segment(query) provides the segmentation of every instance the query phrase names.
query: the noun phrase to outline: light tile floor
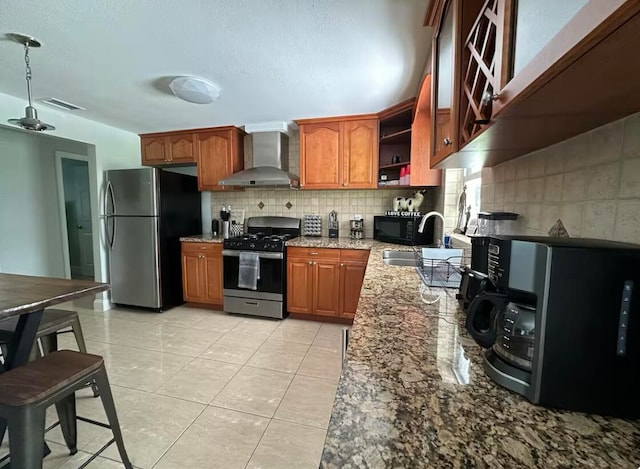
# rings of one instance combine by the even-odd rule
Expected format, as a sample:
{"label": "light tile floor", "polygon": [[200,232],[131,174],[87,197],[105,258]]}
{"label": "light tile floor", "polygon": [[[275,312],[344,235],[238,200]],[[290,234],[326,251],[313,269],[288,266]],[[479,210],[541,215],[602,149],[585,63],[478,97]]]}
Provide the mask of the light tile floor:
{"label": "light tile floor", "polygon": [[[290,319],[281,321],[235,316],[203,309],[179,307],[161,314],[121,309],[100,313],[87,309],[88,303],[82,300],[60,306],[79,311],[88,351],[104,356],[128,452],[134,466],[141,469],[275,468],[318,468],[341,368],[340,355],[342,326]],[[53,452],[45,460],[45,469],[71,469],[79,466],[112,437],[111,432],[79,421],[78,454],[69,458],[59,427],[45,435]],[[78,414],[106,422],[100,399],[92,399],[90,389],[78,392]],[[114,444],[87,467],[93,469],[113,469],[121,467],[116,449]],[[76,349],[73,335],[60,337],[60,347]],[[53,407],[48,410],[48,424],[55,422],[57,418]]]}

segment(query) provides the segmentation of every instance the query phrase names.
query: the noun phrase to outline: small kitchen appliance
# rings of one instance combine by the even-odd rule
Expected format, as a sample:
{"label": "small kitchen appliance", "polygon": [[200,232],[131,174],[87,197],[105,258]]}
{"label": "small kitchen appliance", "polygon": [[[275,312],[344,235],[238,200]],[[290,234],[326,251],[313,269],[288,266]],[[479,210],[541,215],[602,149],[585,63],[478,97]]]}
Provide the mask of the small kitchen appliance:
{"label": "small kitchen appliance", "polygon": [[526,397],[531,403],[562,409],[631,418],[640,418],[640,328],[640,246],[601,240],[558,238],[493,236],[488,247],[488,274],[492,288],[477,295],[469,307],[466,324],[469,333],[481,345],[489,348],[484,355],[484,369],[489,376],[499,384]]}
{"label": "small kitchen appliance", "polygon": [[478,233],[468,235],[471,241],[471,262],[469,267],[464,270],[460,287],[460,291],[458,297],[462,302],[463,309],[466,311],[470,303],[482,289],[486,282],[488,271],[488,252],[490,236],[495,235],[510,235],[514,234],[514,226],[519,215],[515,213],[507,212],[479,212]]}
{"label": "small kitchen appliance", "polygon": [[329,238],[338,238],[339,236],[339,225],[337,213],[334,209],[329,214]]}
{"label": "small kitchen appliance", "polygon": [[423,232],[419,233],[419,228],[421,219],[416,217],[392,216],[384,216],[374,216],[374,226],[373,235],[374,239],[385,242],[406,245],[422,245],[427,246],[433,244],[435,240],[434,235],[434,217],[427,219]]}
{"label": "small kitchen appliance", "polygon": [[354,218],[350,220],[350,238],[355,240],[359,240],[364,238],[364,221],[361,215],[354,215]]}
{"label": "small kitchen appliance", "polygon": [[[223,294],[224,312],[282,319],[286,316],[286,241],[301,235],[301,220],[297,218],[274,216],[248,218],[246,224],[247,234],[223,240]],[[240,287],[241,254],[252,253],[257,255],[257,281],[254,288]]]}

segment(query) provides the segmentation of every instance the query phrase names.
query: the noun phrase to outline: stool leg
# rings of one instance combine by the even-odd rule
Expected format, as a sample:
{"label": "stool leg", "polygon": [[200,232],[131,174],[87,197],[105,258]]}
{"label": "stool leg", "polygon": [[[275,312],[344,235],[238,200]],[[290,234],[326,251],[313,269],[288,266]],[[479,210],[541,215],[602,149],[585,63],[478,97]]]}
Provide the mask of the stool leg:
{"label": "stool leg", "polygon": [[[76,319],[71,325],[80,353],[87,353],[86,345],[85,343],[81,326],[79,319]],[[93,380],[91,386],[93,391],[94,397],[99,397],[99,391],[98,387]]]}
{"label": "stool leg", "polygon": [[45,422],[45,409],[41,407],[31,407],[27,406],[10,412],[7,416],[10,435],[10,453],[11,467],[23,469],[42,469],[42,461],[45,448],[44,436]]}
{"label": "stool leg", "polygon": [[76,408],[75,392],[71,394],[55,403],[56,408],[61,428],[65,442],[70,452],[70,456],[77,453],[77,431]]}
{"label": "stool leg", "polygon": [[125,447],[113,398],[110,387],[108,378],[104,364],[95,376],[95,381],[98,386],[102,402],[110,426],[124,466],[127,469],[132,469],[133,467],[128,457]]}
{"label": "stool leg", "polygon": [[4,441],[4,437],[6,433],[7,426],[7,422],[5,418],[0,418],[0,444],[1,446]]}
{"label": "stool leg", "polygon": [[[58,345],[57,336],[56,332],[39,337],[41,342],[44,355],[47,355],[54,352],[58,350]],[[36,346],[37,348],[37,343]]]}

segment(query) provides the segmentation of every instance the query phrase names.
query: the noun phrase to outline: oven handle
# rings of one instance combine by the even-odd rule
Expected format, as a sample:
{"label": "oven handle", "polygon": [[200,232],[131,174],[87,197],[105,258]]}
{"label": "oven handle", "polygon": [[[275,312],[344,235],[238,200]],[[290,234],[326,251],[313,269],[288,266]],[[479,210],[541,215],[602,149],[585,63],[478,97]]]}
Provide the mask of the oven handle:
{"label": "oven handle", "polygon": [[[284,259],[284,254],[280,252],[257,252],[259,258],[264,259]],[[222,253],[223,256],[232,257],[239,257],[241,252],[245,252],[256,253],[256,251],[241,251],[227,250],[223,250]]]}

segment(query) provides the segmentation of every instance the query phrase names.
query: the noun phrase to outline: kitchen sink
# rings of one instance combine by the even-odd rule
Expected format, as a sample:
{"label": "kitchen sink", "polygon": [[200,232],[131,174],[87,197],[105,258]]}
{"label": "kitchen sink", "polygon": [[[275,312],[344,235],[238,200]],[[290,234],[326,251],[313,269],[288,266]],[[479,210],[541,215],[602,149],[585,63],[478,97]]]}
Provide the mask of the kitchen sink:
{"label": "kitchen sink", "polygon": [[383,253],[383,263],[387,265],[400,266],[415,267],[416,263],[415,257],[413,251],[406,251],[384,250]]}

